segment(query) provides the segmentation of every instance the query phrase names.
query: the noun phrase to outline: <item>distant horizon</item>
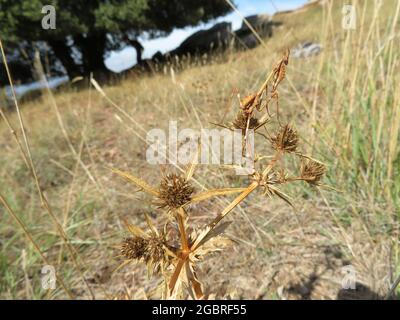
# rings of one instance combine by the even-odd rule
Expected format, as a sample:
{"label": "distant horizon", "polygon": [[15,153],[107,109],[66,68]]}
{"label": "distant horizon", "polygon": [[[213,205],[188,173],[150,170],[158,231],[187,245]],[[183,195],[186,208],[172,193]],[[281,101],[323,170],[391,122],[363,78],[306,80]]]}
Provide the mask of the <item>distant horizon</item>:
{"label": "distant horizon", "polygon": [[[240,28],[242,23],[241,17],[235,12],[231,13],[195,27],[189,27],[173,30],[168,36],[151,39],[146,39],[140,38],[141,43],[144,47],[143,58],[150,58],[158,51],[165,53],[176,48],[190,35],[202,29],[206,29],[217,23],[225,21],[232,23],[232,29],[236,30]],[[243,16],[247,16],[257,14],[273,14],[279,11],[291,10],[299,8],[308,2],[307,0],[234,0],[237,7]],[[119,72],[133,67],[136,63],[136,52],[134,48],[130,46],[118,51],[112,51],[105,60],[105,64],[107,68],[114,72]]]}

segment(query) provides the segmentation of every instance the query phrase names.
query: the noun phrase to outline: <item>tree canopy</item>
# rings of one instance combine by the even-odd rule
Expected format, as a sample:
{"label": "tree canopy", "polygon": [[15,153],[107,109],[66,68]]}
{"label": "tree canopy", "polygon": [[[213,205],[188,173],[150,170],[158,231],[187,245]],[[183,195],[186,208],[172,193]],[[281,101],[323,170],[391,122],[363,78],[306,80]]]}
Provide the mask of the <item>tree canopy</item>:
{"label": "tree canopy", "polygon": [[[196,25],[227,13],[231,9],[224,0],[17,0],[0,0],[0,27],[2,40],[16,46],[23,41],[28,42],[42,41],[48,44],[55,56],[60,60],[70,77],[106,70],[104,63],[105,54],[111,50],[120,49],[125,46],[137,42],[138,36],[144,33],[151,38],[167,34],[175,28]],[[46,5],[54,6],[56,14],[56,29],[43,29],[41,22],[45,15],[41,9]],[[138,45],[134,47],[138,50],[142,46]]]}

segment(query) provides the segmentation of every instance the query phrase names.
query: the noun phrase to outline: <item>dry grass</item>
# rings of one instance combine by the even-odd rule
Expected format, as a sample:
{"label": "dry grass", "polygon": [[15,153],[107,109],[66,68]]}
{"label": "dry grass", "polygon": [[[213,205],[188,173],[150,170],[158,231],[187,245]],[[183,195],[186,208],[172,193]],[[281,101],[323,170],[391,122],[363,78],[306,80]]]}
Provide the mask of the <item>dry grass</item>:
{"label": "dry grass", "polygon": [[[396,1],[383,1],[379,8],[374,1],[356,2],[358,15],[356,32],[341,29],[341,1],[328,2],[323,6],[313,6],[304,11],[277,16],[283,23],[266,45],[247,52],[228,52],[224,58],[207,65],[189,67],[179,72],[171,68],[166,73],[131,79],[103,88],[109,101],[91,87],[86,90],[59,93],[53,99],[46,93],[41,100],[20,105],[37,180],[31,178],[29,155],[25,160],[3,120],[0,125],[0,180],[0,193],[9,210],[1,208],[2,220],[0,227],[0,297],[5,298],[66,298],[68,290],[76,298],[91,298],[89,286],[96,298],[144,298],[157,296],[158,278],[148,281],[143,265],[128,266],[112,272],[121,262],[116,247],[126,235],[125,220],[146,229],[145,212],[157,228],[162,229],[152,201],[138,193],[136,188],[115,177],[109,167],[137,173],[150,185],[158,185],[160,172],[145,161],[145,133],[152,128],[167,128],[167,119],[176,119],[180,127],[211,127],[210,122],[226,123],[236,117],[238,105],[230,102],[233,90],[237,89],[245,96],[257,91],[268,73],[286,47],[292,47],[303,41],[318,41],[324,46],[321,55],[306,59],[291,59],[286,78],[279,86],[280,121],[283,125],[295,119],[295,129],[300,142],[307,147],[306,153],[328,164],[325,183],[337,190],[310,191],[308,186],[290,184],[282,191],[292,196],[293,208],[274,198],[262,198],[252,194],[232,211],[228,218],[234,221],[227,230],[227,236],[237,243],[199,264],[198,276],[216,297],[295,299],[320,298],[327,299],[346,298],[346,292],[341,291],[342,266],[350,264],[355,267],[360,288],[352,297],[382,298],[387,296],[390,288],[400,273],[399,241],[400,173],[399,133],[400,114],[398,17],[400,8]],[[222,168],[197,166],[194,186],[199,193],[204,188],[242,187],[245,181]],[[206,224],[229,205],[229,198],[217,198],[193,205],[192,227],[197,228]],[[58,285],[55,291],[43,291],[40,284],[41,254],[55,267],[67,290]],[[7,112],[7,116],[20,141],[24,141],[16,112]],[[47,199],[55,219],[41,205],[40,192]],[[316,170],[309,178],[317,183],[320,171]],[[290,175],[299,167],[289,161]],[[10,209],[20,220],[19,226],[10,214]],[[268,145],[259,143],[264,137],[256,136],[257,146]],[[271,99],[271,112],[275,112],[275,99]],[[272,154],[266,146],[259,154]],[[302,167],[308,175],[307,164],[306,159]],[[273,139],[280,136],[268,131]],[[33,239],[27,242],[24,233]]]}

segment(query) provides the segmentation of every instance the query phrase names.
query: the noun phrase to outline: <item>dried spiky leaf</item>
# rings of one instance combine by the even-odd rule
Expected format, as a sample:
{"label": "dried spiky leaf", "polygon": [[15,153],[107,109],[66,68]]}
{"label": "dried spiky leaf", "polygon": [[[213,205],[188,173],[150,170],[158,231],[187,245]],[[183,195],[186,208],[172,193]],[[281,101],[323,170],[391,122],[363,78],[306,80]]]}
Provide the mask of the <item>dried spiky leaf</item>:
{"label": "dried spiky leaf", "polygon": [[170,279],[169,284],[169,288],[171,294],[174,290],[176,285],[182,269],[187,260],[180,259],[175,267],[174,271]]}
{"label": "dried spiky leaf", "polygon": [[126,224],[128,230],[133,236],[140,237],[144,237],[146,234],[142,229],[138,227],[131,224]]}
{"label": "dried spiky leaf", "polygon": [[191,260],[194,261],[199,261],[204,259],[205,255],[209,254],[209,253],[221,251],[226,248],[232,245],[233,241],[230,239],[226,237],[219,235],[218,235],[211,238],[207,241],[200,245],[191,256]]}
{"label": "dried spiky leaf", "polygon": [[215,196],[217,196],[228,195],[242,192],[247,188],[222,188],[220,189],[216,189],[210,190],[203,192],[197,193],[199,194],[194,195],[189,203],[191,203],[203,201]]}
{"label": "dried spiky leaf", "polygon": [[131,261],[130,259],[127,259],[114,269],[111,273],[113,274],[117,272],[117,271],[121,269],[132,262]]}
{"label": "dried spiky leaf", "polygon": [[111,169],[113,172],[119,175],[124,178],[130,182],[131,182],[142,189],[144,191],[154,196],[159,196],[159,195],[158,191],[149,185],[144,181],[143,180],[132,175],[126,172],[124,172],[118,169]]}
{"label": "dried spiky leaf", "polygon": [[148,226],[151,231],[154,235],[158,236],[159,234],[156,228],[151,221],[148,215],[145,212],[144,216],[145,214],[145,219]]}
{"label": "dried spiky leaf", "polygon": [[232,222],[224,222],[214,227],[210,226],[210,225],[201,230],[197,231],[194,231],[192,235],[191,234],[192,239],[194,239],[191,247],[191,251],[194,252],[208,241],[213,238],[218,236],[223,233],[226,229],[231,223]]}
{"label": "dried spiky leaf", "polygon": [[184,267],[185,271],[185,277],[189,285],[190,283],[189,287],[193,288],[194,292],[194,295],[192,292],[192,297],[196,299],[203,299],[204,297],[203,291],[202,289],[202,285],[198,279],[195,271],[195,267],[193,263],[187,262]]}
{"label": "dried spiky leaf", "polygon": [[185,178],[188,182],[191,179],[194,173],[197,163],[194,160],[188,167],[186,172],[185,173]]}
{"label": "dried spiky leaf", "polygon": [[294,207],[293,203],[292,202],[290,197],[286,194],[277,188],[271,185],[269,185],[267,189],[269,194],[275,195],[282,199],[283,200],[291,206]]}
{"label": "dried spiky leaf", "polygon": [[185,178],[188,182],[191,179],[194,173],[196,167],[198,163],[197,162],[198,157],[201,149],[201,145],[200,143],[195,154],[190,164],[187,168],[185,172]]}

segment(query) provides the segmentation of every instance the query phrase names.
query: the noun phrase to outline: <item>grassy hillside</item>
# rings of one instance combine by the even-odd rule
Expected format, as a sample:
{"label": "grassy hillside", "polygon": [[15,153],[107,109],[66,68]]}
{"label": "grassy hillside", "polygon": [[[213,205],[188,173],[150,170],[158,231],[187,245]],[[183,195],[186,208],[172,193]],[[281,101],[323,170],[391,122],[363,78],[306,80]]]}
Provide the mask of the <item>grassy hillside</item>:
{"label": "grassy hillside", "polygon": [[[170,67],[157,74],[127,77],[124,81],[103,87],[106,98],[88,84],[85,90],[67,89],[52,96],[46,93],[40,99],[20,105],[39,183],[49,202],[51,210],[41,205],[36,183],[27,168],[16,143],[4,120],[0,120],[0,193],[11,209],[0,208],[0,298],[67,298],[62,286],[48,292],[41,288],[41,268],[45,264],[34,245],[34,241],[50,264],[55,266],[67,289],[77,298],[136,298],[155,297],[156,280],[148,281],[144,265],[129,265],[112,273],[122,261],[116,248],[126,234],[124,220],[143,226],[145,211],[157,223],[157,212],[149,199],[110,171],[108,166],[129,171],[153,184],[159,182],[160,168],[146,163],[146,132],[153,128],[168,128],[168,120],[178,120],[178,128],[212,128],[212,123],[233,118],[238,107],[237,99],[230,96],[237,90],[244,96],[257,90],[285,49],[309,41],[321,43],[324,48],[319,55],[308,58],[290,58],[286,78],[279,87],[281,121],[295,124],[301,138],[304,152],[323,161],[329,168],[324,182],[329,188],[311,189],[301,184],[292,185],[284,191],[293,198],[294,209],[278,198],[251,197],[234,210],[229,219],[233,221],[226,234],[237,243],[220,253],[214,254],[202,263],[199,272],[210,292],[220,298],[290,299],[381,298],[387,295],[391,285],[400,274],[399,228],[400,206],[400,136],[399,19],[400,2],[392,0],[376,1],[355,1],[357,20],[355,31],[342,29],[342,1],[325,1],[295,12],[279,14],[273,18],[283,24],[256,49],[245,51],[229,50],[209,63]],[[199,166],[195,177],[205,188],[241,186],[244,180],[226,169],[211,166]],[[194,224],[202,225],[228,204],[228,198],[219,198],[197,206],[199,214],[192,217]],[[343,268],[351,264],[356,270],[358,289],[349,293],[342,290]],[[21,142],[23,137],[15,110],[5,113]],[[10,211],[20,218],[32,240],[27,239],[22,226],[10,215]]]}

